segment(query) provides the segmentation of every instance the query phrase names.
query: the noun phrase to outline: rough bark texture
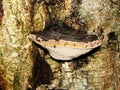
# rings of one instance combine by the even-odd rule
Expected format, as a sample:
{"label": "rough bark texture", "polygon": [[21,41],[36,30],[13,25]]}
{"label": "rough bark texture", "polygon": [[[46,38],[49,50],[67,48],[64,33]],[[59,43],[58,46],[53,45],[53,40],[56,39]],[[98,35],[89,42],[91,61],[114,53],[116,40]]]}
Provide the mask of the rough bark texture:
{"label": "rough bark texture", "polygon": [[[61,90],[119,90],[120,88],[120,29],[120,0],[8,0],[0,0],[0,7],[0,89],[5,90],[27,90],[27,88],[31,90],[46,90],[50,89]],[[76,31],[80,29],[81,30],[85,30],[89,33],[95,34],[99,36],[104,35],[103,43],[100,47],[95,49],[91,52],[81,57],[77,58],[73,61],[65,62],[56,61],[51,59],[47,52],[37,45],[33,43],[33,44],[29,41],[28,37],[27,37],[29,33],[33,32],[37,32],[44,29],[48,25],[56,23],[60,24],[64,23],[76,29]]]}
{"label": "rough bark texture", "polygon": [[3,90],[21,90],[26,90],[26,88],[28,84],[28,79],[31,74],[32,69],[31,71],[32,62],[30,58],[30,53],[29,51],[30,43],[27,37],[30,31],[31,20],[30,19],[30,11],[31,9],[30,0],[2,0],[3,10],[4,15],[3,13],[2,23],[0,27],[0,88]]}

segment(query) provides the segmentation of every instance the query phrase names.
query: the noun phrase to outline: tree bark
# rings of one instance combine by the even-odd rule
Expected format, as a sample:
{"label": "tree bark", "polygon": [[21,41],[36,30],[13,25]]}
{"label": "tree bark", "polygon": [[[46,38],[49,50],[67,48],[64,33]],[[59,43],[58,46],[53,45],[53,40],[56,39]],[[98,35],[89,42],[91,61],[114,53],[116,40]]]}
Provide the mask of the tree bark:
{"label": "tree bark", "polygon": [[1,80],[0,81],[0,88],[3,90],[26,90],[28,83],[28,78],[30,77],[32,69],[32,62],[30,58],[30,55],[29,48],[31,44],[28,39],[27,37],[30,32],[31,27],[31,20],[30,13],[31,7],[30,0],[2,0],[2,3],[0,3],[4,6],[2,7],[3,11],[3,16],[0,28],[0,56],[0,76]]}
{"label": "tree bark", "polygon": [[[64,1],[58,0],[17,0],[1,0],[0,3],[0,89],[5,90],[46,90],[50,89],[61,90],[102,90],[119,90],[120,88],[120,58],[120,18],[120,4],[119,0],[113,1],[115,0],[97,0],[99,1],[93,0],[62,0]],[[54,60],[49,56],[47,52],[42,49],[37,45],[29,41],[28,37],[29,33],[36,32],[43,30],[47,26],[55,23],[59,24],[64,23],[68,25],[78,30],[78,29],[85,30],[89,33],[98,35],[99,37],[103,35],[104,37],[101,47],[95,49],[91,52],[81,57],[77,58],[73,61],[66,62],[62,62]]]}

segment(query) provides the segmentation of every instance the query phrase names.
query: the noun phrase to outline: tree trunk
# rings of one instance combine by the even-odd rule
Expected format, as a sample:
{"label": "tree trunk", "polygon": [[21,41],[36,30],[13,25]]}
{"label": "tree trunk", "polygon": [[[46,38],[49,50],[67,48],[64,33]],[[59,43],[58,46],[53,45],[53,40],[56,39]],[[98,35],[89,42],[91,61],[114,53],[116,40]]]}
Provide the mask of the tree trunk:
{"label": "tree trunk", "polygon": [[31,44],[28,39],[27,37],[30,32],[31,26],[31,17],[30,13],[31,9],[30,0],[1,0],[1,2],[3,13],[2,21],[0,27],[0,64],[0,89],[5,90],[26,90],[28,83],[28,78],[30,77],[32,69],[32,60],[30,59],[30,55],[29,48]]}
{"label": "tree trunk", "polygon": [[[120,1],[118,0],[86,0],[39,0],[1,0],[0,3],[0,90],[41,90],[55,89],[56,90],[120,90],[120,61],[120,29]],[[77,30],[79,29],[87,31],[90,34],[95,34],[100,37],[104,36],[103,42],[101,46],[95,49],[91,52],[81,57],[77,58],[73,61],[66,62],[53,60],[44,50],[34,43],[30,42],[28,38],[29,33],[37,32],[43,30],[47,26],[55,23],[59,24],[63,23],[63,22],[69,26],[73,27]]]}

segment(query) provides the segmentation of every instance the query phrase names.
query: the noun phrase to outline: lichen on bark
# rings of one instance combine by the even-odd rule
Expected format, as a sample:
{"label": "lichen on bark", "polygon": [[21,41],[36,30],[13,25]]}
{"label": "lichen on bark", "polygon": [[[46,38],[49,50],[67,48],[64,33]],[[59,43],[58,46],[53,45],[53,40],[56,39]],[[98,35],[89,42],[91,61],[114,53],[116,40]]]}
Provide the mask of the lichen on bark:
{"label": "lichen on bark", "polygon": [[[25,90],[28,83],[28,79],[31,73],[31,69],[32,63],[29,56],[30,56],[29,49],[30,43],[27,37],[28,33],[29,34],[31,27],[30,29],[31,24],[30,19],[30,10],[31,6],[30,4],[30,0],[24,0],[26,1],[20,0],[8,0],[10,1],[3,0],[2,3],[3,7],[4,15],[2,19],[2,23],[0,27],[1,28],[0,33],[0,55],[1,53],[0,62],[0,67],[5,67],[1,70],[5,72],[0,76],[4,76],[3,79],[5,79],[8,86],[4,86],[8,89],[5,90],[13,90],[11,89],[20,90],[21,88],[24,90]],[[2,88],[3,90],[5,89],[3,88]]]}

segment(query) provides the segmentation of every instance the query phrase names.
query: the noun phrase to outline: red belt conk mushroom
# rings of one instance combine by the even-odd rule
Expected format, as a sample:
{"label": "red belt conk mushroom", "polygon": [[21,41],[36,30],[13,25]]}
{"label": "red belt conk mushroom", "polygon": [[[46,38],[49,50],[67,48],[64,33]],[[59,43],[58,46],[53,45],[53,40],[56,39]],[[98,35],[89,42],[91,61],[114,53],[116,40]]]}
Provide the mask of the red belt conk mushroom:
{"label": "red belt conk mushroom", "polygon": [[77,30],[74,30],[74,29],[70,27],[65,25],[61,26],[57,25],[53,25],[53,26],[46,27],[43,31],[35,33],[30,34],[29,36],[30,40],[31,40],[44,48],[48,50],[51,57],[57,60],[72,60],[72,59],[80,56],[89,52],[93,49],[101,45],[102,41],[95,35],[89,35],[85,32],[84,31],[80,31],[74,32]]}

